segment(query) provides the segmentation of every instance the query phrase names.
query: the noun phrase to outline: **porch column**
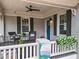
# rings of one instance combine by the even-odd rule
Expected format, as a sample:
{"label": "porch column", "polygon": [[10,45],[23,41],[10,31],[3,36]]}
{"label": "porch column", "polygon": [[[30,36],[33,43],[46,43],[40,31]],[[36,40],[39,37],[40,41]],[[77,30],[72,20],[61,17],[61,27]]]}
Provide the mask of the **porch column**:
{"label": "porch column", "polygon": [[2,33],[1,33],[4,37],[5,39],[5,32],[6,34],[5,27],[5,18],[4,9],[0,1],[0,7],[1,19],[1,24],[2,28],[1,26],[2,30]]}
{"label": "porch column", "polygon": [[4,13],[1,13],[1,26],[0,30],[1,28],[1,33],[0,34],[3,35],[4,41],[5,41],[6,30],[5,23],[5,17]]}
{"label": "porch column", "polygon": [[67,21],[66,19],[67,25],[67,33],[66,31],[67,36],[70,36],[71,34],[71,25],[72,15],[72,11],[70,9],[66,11]]}
{"label": "porch column", "polygon": [[55,14],[54,17],[54,35],[57,36],[57,14]]}
{"label": "porch column", "polygon": [[0,35],[4,35],[4,24],[3,17],[4,16],[0,15]]}
{"label": "porch column", "polygon": [[30,17],[30,31],[34,31],[34,18]]}

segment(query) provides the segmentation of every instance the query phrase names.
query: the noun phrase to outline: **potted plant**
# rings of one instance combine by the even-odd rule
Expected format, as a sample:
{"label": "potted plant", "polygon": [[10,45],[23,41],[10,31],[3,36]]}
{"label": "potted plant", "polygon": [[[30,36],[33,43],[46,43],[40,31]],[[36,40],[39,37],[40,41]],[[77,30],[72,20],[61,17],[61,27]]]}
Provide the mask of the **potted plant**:
{"label": "potted plant", "polygon": [[[24,41],[22,37],[21,37],[19,41],[18,39],[18,44],[24,44]],[[20,59],[22,59],[22,48],[20,48]]]}
{"label": "potted plant", "polygon": [[26,36],[26,32],[25,34],[23,31],[22,36]]}

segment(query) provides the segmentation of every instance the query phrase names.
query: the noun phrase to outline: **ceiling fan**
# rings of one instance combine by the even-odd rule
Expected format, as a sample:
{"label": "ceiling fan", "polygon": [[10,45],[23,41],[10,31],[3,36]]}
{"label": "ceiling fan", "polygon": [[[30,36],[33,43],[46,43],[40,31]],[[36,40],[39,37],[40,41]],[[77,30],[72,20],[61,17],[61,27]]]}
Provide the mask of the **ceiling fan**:
{"label": "ceiling fan", "polygon": [[31,6],[33,5],[28,5],[30,6],[25,6],[28,10],[25,12],[34,11],[41,11],[39,9],[35,9]]}

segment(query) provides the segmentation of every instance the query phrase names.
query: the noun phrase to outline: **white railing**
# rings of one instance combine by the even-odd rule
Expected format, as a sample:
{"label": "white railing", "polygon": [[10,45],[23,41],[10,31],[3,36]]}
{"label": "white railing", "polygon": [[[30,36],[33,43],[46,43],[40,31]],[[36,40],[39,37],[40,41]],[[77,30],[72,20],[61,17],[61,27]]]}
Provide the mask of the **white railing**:
{"label": "white railing", "polygon": [[[30,43],[28,44],[22,44],[18,45],[4,46],[0,47],[0,59],[39,59],[39,44],[37,43]],[[51,43],[51,56],[61,55],[62,54],[71,52],[75,52],[76,50],[76,44],[75,44],[72,46],[67,45],[65,46],[58,46],[56,43],[56,41],[49,42]]]}
{"label": "white railing", "polygon": [[38,59],[39,55],[38,48],[38,44],[36,43],[31,43],[29,44],[22,44],[18,45],[6,46],[0,47],[0,59]]}
{"label": "white railing", "polygon": [[52,41],[51,44],[51,56],[55,56],[63,54],[72,52],[76,52],[76,43],[72,45],[73,46],[67,45],[61,46],[56,44],[56,41]]}

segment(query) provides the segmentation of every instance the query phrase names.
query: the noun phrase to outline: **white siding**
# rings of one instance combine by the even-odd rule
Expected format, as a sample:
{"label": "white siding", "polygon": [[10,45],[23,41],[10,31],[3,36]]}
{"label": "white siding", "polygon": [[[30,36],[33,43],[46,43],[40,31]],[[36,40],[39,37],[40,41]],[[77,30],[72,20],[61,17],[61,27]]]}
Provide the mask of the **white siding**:
{"label": "white siding", "polygon": [[17,32],[17,20],[15,16],[6,16],[6,35],[8,35],[8,32],[14,32],[12,31]]}
{"label": "white siding", "polygon": [[34,19],[34,32],[35,30],[37,34],[37,38],[38,38],[45,35],[45,20],[41,19],[36,18],[38,19]]}
{"label": "white siding", "polygon": [[[72,18],[72,33],[71,31],[72,35],[73,35],[77,37],[79,43],[79,5],[76,10],[77,13],[75,17],[74,15]],[[78,48],[78,52],[77,56],[78,54],[77,59],[79,59],[79,50]]]}
{"label": "white siding", "polygon": [[77,15],[76,16],[72,16],[72,32],[71,32],[73,36],[74,34],[77,38],[79,35],[79,7],[75,10],[77,11]]}
{"label": "white siding", "polygon": [[[14,30],[17,34],[17,20],[15,16],[6,16],[6,35],[8,35],[8,32],[13,32]],[[44,27],[45,23],[43,19],[35,18],[34,21],[34,30],[35,30],[37,34],[37,38],[43,36],[44,36],[45,32],[45,25]]]}

